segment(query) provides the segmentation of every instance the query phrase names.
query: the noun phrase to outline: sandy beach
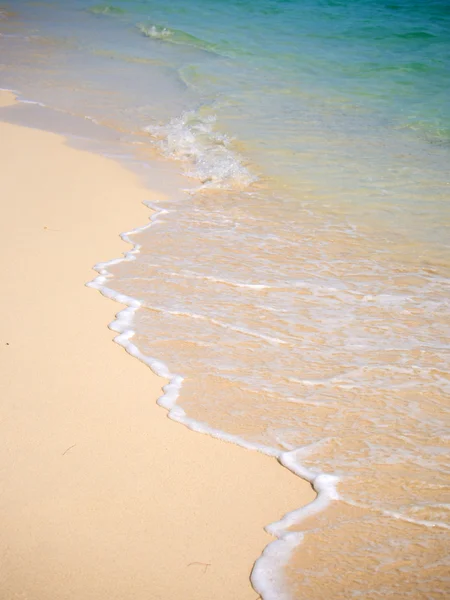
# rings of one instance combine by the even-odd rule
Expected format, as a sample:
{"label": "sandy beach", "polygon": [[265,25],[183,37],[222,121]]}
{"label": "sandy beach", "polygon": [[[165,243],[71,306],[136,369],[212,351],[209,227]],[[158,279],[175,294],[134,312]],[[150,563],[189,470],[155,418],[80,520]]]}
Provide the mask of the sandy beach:
{"label": "sandy beach", "polygon": [[[170,420],[156,402],[164,382],[112,341],[114,334],[106,328],[121,307],[84,285],[96,276],[91,265],[118,256],[128,248],[117,234],[148,222],[149,210],[141,203],[160,196],[144,188],[134,176],[114,161],[69,147],[61,136],[1,122],[0,126],[1,194],[2,201],[1,308],[3,319],[0,338],[1,366],[0,465],[0,599],[43,600],[256,599],[249,580],[252,565],[272,538],[262,528],[313,498],[311,487],[281,467],[274,459],[190,431]],[[0,93],[0,107],[13,102],[11,94]]]}

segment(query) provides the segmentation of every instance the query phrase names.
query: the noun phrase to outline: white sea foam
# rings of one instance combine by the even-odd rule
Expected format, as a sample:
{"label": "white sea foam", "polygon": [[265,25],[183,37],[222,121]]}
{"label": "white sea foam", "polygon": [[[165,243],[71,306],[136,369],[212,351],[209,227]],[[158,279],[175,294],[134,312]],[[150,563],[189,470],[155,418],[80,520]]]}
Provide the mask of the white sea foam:
{"label": "white sea foam", "polygon": [[140,32],[144,35],[156,39],[164,39],[169,37],[172,35],[172,31],[164,27],[160,27],[153,25],[147,25],[140,23],[136,26]]}
{"label": "white sea foam", "polygon": [[325,510],[331,503],[339,498],[336,487],[339,480],[336,476],[325,474],[316,474],[300,465],[296,460],[297,450],[282,453],[279,457],[279,462],[295,474],[311,483],[317,494],[316,499],[305,506],[288,513],[280,520],[266,527],[266,531],[278,539],[266,547],[260,558],[256,561],[251,574],[252,585],[264,600],[292,600],[291,596],[285,589],[283,574],[283,569],[288,563],[293,551],[302,543],[304,536],[301,532],[288,531],[289,528],[306,518]]}
{"label": "white sea foam", "polygon": [[338,478],[332,475],[317,472],[302,466],[298,461],[299,457],[306,452],[308,448],[296,448],[285,452],[273,447],[248,441],[238,436],[230,434],[189,417],[183,408],[177,404],[183,380],[183,375],[172,373],[167,365],[160,360],[143,354],[132,341],[135,334],[133,323],[135,313],[144,304],[136,298],[116,292],[106,285],[111,276],[108,267],[124,261],[134,261],[142,246],[131,239],[133,235],[143,231],[154,225],[159,217],[168,212],[146,201],[147,206],[154,211],[150,218],[150,223],[121,234],[122,240],[132,245],[132,249],[124,253],[123,257],[96,264],[94,268],[98,273],[97,277],[86,285],[99,291],[105,296],[127,306],[116,315],[116,319],[108,327],[118,333],[114,340],[130,354],[148,365],[156,375],[169,381],[163,388],[164,393],[156,402],[168,411],[168,418],[183,424],[193,431],[207,434],[227,442],[274,457],[294,474],[310,482],[317,494],[317,498],[306,506],[289,512],[278,521],[267,526],[266,531],[277,538],[266,547],[260,558],[256,560],[251,576],[252,585],[264,600],[286,600],[290,597],[284,586],[282,569],[289,559],[293,551],[302,542],[303,534],[286,531],[289,527],[307,517],[325,509],[331,502],[339,498],[337,490]]}
{"label": "white sea foam", "polygon": [[170,315],[179,316],[185,316],[194,319],[208,321],[213,324],[223,328],[238,332],[248,336],[258,338],[266,341],[272,344],[287,344],[287,342],[279,338],[262,334],[242,327],[233,326],[213,318],[206,317],[206,316],[190,312],[168,310],[162,307],[146,304],[145,308]]}
{"label": "white sea foam", "polygon": [[153,126],[148,126],[144,129],[154,137],[156,144],[165,156],[182,161],[185,166],[185,175],[200,180],[202,188],[236,189],[243,189],[256,180],[256,176],[251,173],[244,165],[242,159],[231,149],[231,138],[215,130],[214,125],[216,120],[214,116],[202,116],[199,112],[189,111],[163,125]]}

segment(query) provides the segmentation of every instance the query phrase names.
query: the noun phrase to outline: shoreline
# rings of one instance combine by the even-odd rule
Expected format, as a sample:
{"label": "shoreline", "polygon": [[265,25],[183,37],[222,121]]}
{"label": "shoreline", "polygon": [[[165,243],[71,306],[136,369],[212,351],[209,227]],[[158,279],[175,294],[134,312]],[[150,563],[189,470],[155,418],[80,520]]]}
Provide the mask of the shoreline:
{"label": "shoreline", "polygon": [[[1,575],[3,592],[8,597],[79,599],[126,598],[256,598],[248,579],[253,565],[271,538],[262,528],[316,497],[309,484],[293,476],[273,459],[206,436],[198,436],[170,421],[156,404],[163,383],[141,363],[123,355],[106,326],[117,309],[84,285],[92,278],[91,264],[128,252],[117,233],[147,221],[149,213],[141,203],[159,197],[138,183],[136,177],[112,160],[68,147],[59,135],[0,122],[2,162],[8,167],[1,184],[6,203],[2,238],[8,249],[1,266],[6,291],[2,297],[2,309],[9,316],[1,346],[5,375],[3,379],[1,485],[3,490],[0,511],[4,532],[0,553],[5,557]],[[13,95],[0,91],[0,106],[7,106]]]}

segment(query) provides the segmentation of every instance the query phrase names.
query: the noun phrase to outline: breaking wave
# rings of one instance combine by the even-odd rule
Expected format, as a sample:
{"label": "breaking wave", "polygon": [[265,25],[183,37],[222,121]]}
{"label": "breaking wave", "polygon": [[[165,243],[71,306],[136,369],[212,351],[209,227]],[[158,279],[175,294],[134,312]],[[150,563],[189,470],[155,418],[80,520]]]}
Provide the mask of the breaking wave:
{"label": "breaking wave", "polygon": [[124,9],[110,5],[104,4],[100,4],[89,8],[88,11],[94,14],[115,15],[120,15],[125,13]]}
{"label": "breaking wave", "polygon": [[212,115],[203,116],[192,110],[184,113],[179,117],[172,119],[166,124],[146,127],[145,130],[155,138],[155,143],[165,156],[182,161],[185,167],[185,175],[200,180],[202,188],[223,189],[244,189],[258,178],[243,164],[242,158],[231,148],[232,139],[214,129],[216,118]]}
{"label": "breaking wave", "polygon": [[194,47],[201,50],[221,55],[226,55],[220,51],[217,45],[199,38],[181,30],[168,28],[150,23],[138,23],[136,26],[142,35],[151,38],[168,42],[175,44],[186,45]]}

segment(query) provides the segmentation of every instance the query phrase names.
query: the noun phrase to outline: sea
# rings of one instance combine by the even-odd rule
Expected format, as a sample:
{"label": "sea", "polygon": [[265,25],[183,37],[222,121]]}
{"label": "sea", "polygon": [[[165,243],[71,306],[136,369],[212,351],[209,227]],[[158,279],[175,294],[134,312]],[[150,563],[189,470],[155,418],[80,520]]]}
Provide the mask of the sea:
{"label": "sea", "polygon": [[293,506],[291,512],[266,528],[275,536],[249,574],[255,591],[265,600],[364,599],[442,599],[450,597],[450,413],[450,3],[446,0],[126,0],[97,4],[93,0],[37,1],[11,0],[0,6],[0,88],[15,90],[21,103],[3,113],[11,120],[64,133],[73,145],[86,147],[123,161],[154,187],[154,174],[162,164],[164,196],[149,207],[149,220],[123,236],[135,247],[123,259],[97,265],[98,277],[91,285],[129,305],[111,326],[119,332],[118,341],[166,379],[165,394],[159,401],[170,417],[193,429],[269,454],[314,487],[318,498],[307,507]]}

